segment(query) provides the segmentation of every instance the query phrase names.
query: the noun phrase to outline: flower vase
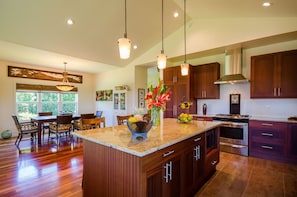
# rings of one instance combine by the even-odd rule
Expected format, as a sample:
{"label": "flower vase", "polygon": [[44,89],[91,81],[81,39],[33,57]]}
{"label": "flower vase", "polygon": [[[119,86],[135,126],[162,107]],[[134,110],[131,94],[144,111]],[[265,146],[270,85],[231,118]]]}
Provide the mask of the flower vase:
{"label": "flower vase", "polygon": [[153,126],[160,126],[160,109],[151,109],[151,119],[153,123]]}

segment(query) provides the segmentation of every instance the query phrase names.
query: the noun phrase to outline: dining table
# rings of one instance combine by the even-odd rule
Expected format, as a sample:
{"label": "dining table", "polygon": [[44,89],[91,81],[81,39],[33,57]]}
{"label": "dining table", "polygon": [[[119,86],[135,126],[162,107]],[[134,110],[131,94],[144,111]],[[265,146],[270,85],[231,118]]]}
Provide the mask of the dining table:
{"label": "dining table", "polygon": [[[39,146],[41,144],[41,140],[42,128],[43,123],[48,122],[55,122],[57,120],[57,116],[56,115],[53,115],[49,116],[40,116],[32,117],[31,119],[33,122],[37,122],[38,126],[38,142]],[[73,120],[76,120],[80,118],[80,115],[74,115],[72,116]]]}

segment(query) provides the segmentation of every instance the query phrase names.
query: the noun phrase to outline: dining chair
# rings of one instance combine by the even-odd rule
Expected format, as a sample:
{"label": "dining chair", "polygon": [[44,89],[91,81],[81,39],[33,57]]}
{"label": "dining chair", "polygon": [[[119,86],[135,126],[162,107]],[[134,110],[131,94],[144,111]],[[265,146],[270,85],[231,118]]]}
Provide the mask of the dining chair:
{"label": "dining chair", "polygon": [[128,124],[127,123],[129,118],[134,116],[133,115],[132,113],[131,115],[121,116],[118,115],[117,117],[118,125]]}
{"label": "dining chair", "polygon": [[30,134],[31,136],[31,140],[35,139],[36,137],[36,133],[38,133],[38,129],[37,125],[32,122],[22,122],[20,123],[17,116],[16,115],[12,115],[12,117],[15,123],[16,127],[18,131],[18,135],[14,144],[18,146],[24,135]]}
{"label": "dining chair", "polygon": [[82,119],[82,130],[91,129],[100,128],[104,128],[105,126],[105,117],[101,117],[101,118],[84,119]]}
{"label": "dining chair", "polygon": [[50,139],[50,134],[52,133],[56,135],[57,141],[58,146],[60,143],[60,138],[62,134],[65,134],[67,138],[68,134],[71,138],[72,124],[72,115],[58,115],[56,121],[51,123],[50,122],[49,131],[49,135],[48,139]]}
{"label": "dining chair", "polygon": [[[41,125],[42,131],[42,135],[44,138],[45,131],[46,129],[49,133],[49,127],[50,123],[49,122],[45,122]],[[53,114],[53,112],[40,112],[39,111],[38,116],[52,116]]]}
{"label": "dining chair", "polygon": [[81,130],[82,128],[82,119],[91,119],[97,117],[93,114],[95,113],[85,113],[87,114],[82,114],[80,115],[80,119],[76,120],[74,120],[73,125],[73,129],[76,130]]}

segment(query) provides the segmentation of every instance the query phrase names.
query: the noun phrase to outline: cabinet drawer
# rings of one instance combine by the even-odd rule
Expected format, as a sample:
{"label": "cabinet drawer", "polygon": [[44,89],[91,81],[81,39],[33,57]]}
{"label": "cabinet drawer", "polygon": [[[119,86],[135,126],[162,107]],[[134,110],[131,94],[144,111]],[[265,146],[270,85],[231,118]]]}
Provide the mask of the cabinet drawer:
{"label": "cabinet drawer", "polygon": [[209,176],[210,175],[214,172],[215,172],[216,168],[216,166],[219,162],[219,150],[217,149],[215,149],[211,151],[206,155],[205,168],[205,176]]}
{"label": "cabinet drawer", "polygon": [[250,119],[249,124],[250,129],[256,128],[260,129],[260,128],[264,130],[283,130],[287,129],[287,124],[285,123],[269,121],[261,121],[255,120],[251,120]]}
{"label": "cabinet drawer", "polygon": [[270,130],[258,128],[254,129],[250,129],[252,141],[256,139],[266,141],[278,141],[283,143],[285,138],[285,133],[284,131],[274,130]]}
{"label": "cabinet drawer", "polygon": [[280,144],[273,144],[258,142],[252,142],[251,145],[251,153],[257,152],[263,154],[273,156],[273,155],[278,156],[283,156],[284,154],[284,145]]}
{"label": "cabinet drawer", "polygon": [[174,145],[171,145],[171,146],[157,151],[144,157],[143,160],[143,165],[145,169],[151,168],[151,166],[154,166],[159,165],[162,163],[182,154],[184,147],[185,143],[183,142],[181,142]]}
{"label": "cabinet drawer", "polygon": [[203,145],[205,144],[205,133],[201,133],[203,134],[199,134],[193,137],[188,139],[185,141],[186,147],[193,146],[198,145],[196,144]]}
{"label": "cabinet drawer", "polygon": [[250,141],[259,141],[267,143],[271,142],[271,143],[275,144],[280,143],[284,144],[285,142],[286,133],[287,129],[287,124],[285,123],[276,122],[262,121],[250,121],[249,126],[250,137]]}

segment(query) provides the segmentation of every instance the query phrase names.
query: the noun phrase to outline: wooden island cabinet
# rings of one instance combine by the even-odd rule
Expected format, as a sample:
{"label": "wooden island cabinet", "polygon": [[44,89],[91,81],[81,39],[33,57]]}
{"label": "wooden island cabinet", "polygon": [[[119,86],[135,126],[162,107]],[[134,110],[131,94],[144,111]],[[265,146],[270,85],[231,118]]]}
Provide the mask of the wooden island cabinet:
{"label": "wooden island cabinet", "polygon": [[217,163],[219,162],[219,127],[220,123],[208,121],[193,121],[188,124],[184,124],[178,123],[176,119],[164,119],[164,126],[153,128],[148,134],[148,138],[143,141],[132,141],[131,135],[126,125],[122,125],[114,127],[97,129],[82,131],[76,131],[75,134],[84,140],[83,189],[84,196],[123,196],[136,197],[143,196],[182,197],[193,196],[215,171]]}

